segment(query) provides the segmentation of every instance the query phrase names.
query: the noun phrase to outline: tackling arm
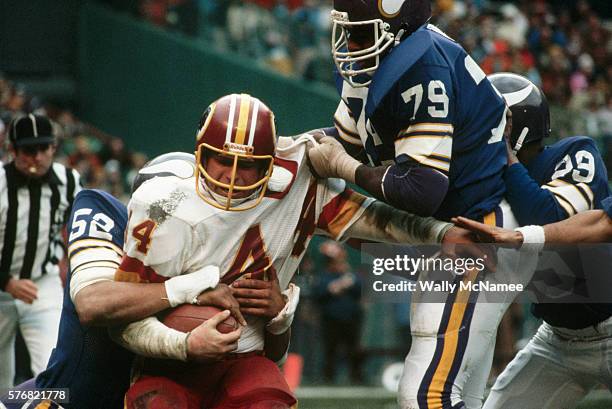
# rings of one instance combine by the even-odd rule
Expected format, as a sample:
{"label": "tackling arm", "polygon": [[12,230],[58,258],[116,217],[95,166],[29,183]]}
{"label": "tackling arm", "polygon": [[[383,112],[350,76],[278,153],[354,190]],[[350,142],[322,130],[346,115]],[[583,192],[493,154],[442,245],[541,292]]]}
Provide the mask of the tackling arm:
{"label": "tackling arm", "polygon": [[164,284],[159,283],[151,284],[131,283],[108,281],[100,281],[83,288],[76,295],[73,299],[80,322],[84,325],[107,326],[136,321],[155,314],[169,307]]}
{"label": "tackling arm", "polygon": [[440,172],[432,168],[405,163],[400,163],[389,166],[370,167],[365,165],[359,166],[355,173],[355,183],[377,198],[386,202],[399,209],[422,216],[430,216],[434,214],[442,203],[448,189],[448,178]]}
{"label": "tackling arm", "polygon": [[338,177],[356,184],[378,199],[387,202],[397,208],[423,216],[429,216],[434,214],[441,204],[448,188],[448,178],[442,173],[432,168],[414,165],[408,162],[400,163],[389,166],[370,167],[362,164],[348,154],[340,143],[332,137],[327,136],[319,139],[319,144],[308,151],[308,156],[314,172],[321,177]]}
{"label": "tackling arm", "polygon": [[612,242],[612,220],[603,210],[593,210],[580,213],[570,218],[560,222],[546,225],[544,227],[545,238],[547,243],[580,243],[588,242],[593,243]]}
{"label": "tackling arm", "polygon": [[425,218],[396,209],[380,201],[374,201],[347,230],[344,236],[349,237],[380,242],[399,243],[422,244],[440,243],[445,235],[454,225],[431,218]]}
{"label": "tackling arm", "polygon": [[138,355],[152,358],[165,359],[202,361],[212,359],[217,359],[237,348],[237,342],[240,337],[242,328],[226,334],[221,333],[215,328],[230,315],[229,309],[220,312],[188,333],[177,331],[166,326],[155,317],[151,317],[123,326],[109,328],[110,337],[122,346]]}
{"label": "tackling arm", "polygon": [[[542,226],[527,226],[535,233],[534,237],[539,237],[539,243],[545,242],[559,244],[592,243],[612,242],[612,218],[602,210],[593,210],[583,212],[562,221]],[[520,228],[515,231],[486,225],[482,223],[462,217],[452,219],[456,224],[477,234],[483,242],[506,244],[516,247],[521,246],[525,240],[525,232]]]}
{"label": "tackling arm", "polygon": [[564,219],[568,216],[566,212],[557,200],[552,192],[540,186],[532,179],[527,170],[521,163],[514,163],[506,169],[504,176],[506,187],[506,197],[520,225],[539,224],[553,223]]}

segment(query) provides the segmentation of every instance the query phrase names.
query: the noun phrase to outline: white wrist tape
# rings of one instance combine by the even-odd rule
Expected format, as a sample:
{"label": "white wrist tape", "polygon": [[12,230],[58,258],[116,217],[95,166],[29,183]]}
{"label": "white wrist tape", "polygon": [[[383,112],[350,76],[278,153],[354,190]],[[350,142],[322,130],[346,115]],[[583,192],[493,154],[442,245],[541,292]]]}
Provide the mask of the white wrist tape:
{"label": "white wrist tape", "polygon": [[187,338],[189,334],[172,329],[166,326],[155,317],[149,317],[139,321],[131,323],[124,327],[111,327],[109,331],[112,338],[121,345],[136,354],[147,357],[161,359],[171,359],[185,361],[187,360]]}
{"label": "white wrist tape", "polygon": [[356,176],[355,178],[357,168],[362,164],[347,153],[345,153],[336,158],[336,167],[338,176],[343,179],[350,183],[355,183]]}
{"label": "white wrist tape", "polygon": [[523,243],[520,249],[528,249],[532,251],[537,252],[541,251],[544,246],[545,240],[545,234],[543,226],[534,225],[530,225],[517,228],[514,230],[520,232],[523,236]]}
{"label": "white wrist tape", "polygon": [[195,272],[174,277],[164,282],[169,303],[173,307],[183,304],[190,303],[203,291],[216,287],[219,282],[220,272],[218,266],[209,265]]}
{"label": "white wrist tape", "polygon": [[292,283],[290,283],[288,288],[281,293],[287,297],[287,301],[284,308],[280,311],[278,315],[268,322],[266,326],[266,330],[273,335],[279,335],[285,333],[291,326],[299,300],[300,288]]}

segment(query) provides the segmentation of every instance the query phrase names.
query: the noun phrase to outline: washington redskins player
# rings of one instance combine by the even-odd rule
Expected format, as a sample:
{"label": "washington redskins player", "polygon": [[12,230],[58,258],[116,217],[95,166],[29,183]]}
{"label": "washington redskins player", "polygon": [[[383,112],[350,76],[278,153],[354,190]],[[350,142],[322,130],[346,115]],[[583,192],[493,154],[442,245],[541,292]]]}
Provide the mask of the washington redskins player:
{"label": "washington redskins player", "polygon": [[[290,408],[297,404],[274,360],[280,358],[288,347],[289,331],[299,296],[299,289],[290,282],[313,234],[323,234],[339,241],[350,237],[382,242],[409,243],[469,242],[468,233],[450,224],[415,216],[354,192],[341,179],[317,179],[307,164],[306,151],[307,143],[316,143],[309,133],[296,138],[283,137],[277,138],[273,113],[261,100],[245,94],[231,94],[223,97],[210,105],[202,115],[197,134],[195,164],[180,176],[180,172],[146,181],[134,193],[128,206],[129,218],[122,263],[116,274],[115,280],[157,283],[175,276],[198,272],[199,282],[204,278],[211,289],[223,282],[232,287],[236,296],[249,298],[249,305],[240,305],[248,324],[236,332],[232,350],[222,361],[202,362],[187,354],[190,336],[166,327],[155,316],[115,329],[115,337],[123,346],[146,358],[135,367],[135,382],[126,395],[126,407],[131,408]],[[276,296],[281,290],[283,295],[275,308],[263,308],[272,304],[263,295]]]}

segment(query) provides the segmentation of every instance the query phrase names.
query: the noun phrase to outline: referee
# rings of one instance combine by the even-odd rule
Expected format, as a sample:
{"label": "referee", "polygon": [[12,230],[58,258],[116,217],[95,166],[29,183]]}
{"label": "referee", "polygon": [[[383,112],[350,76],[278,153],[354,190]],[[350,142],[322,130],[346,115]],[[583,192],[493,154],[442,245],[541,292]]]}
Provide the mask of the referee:
{"label": "referee", "polygon": [[0,393],[13,385],[15,370],[14,345],[18,326],[23,336],[31,358],[31,369],[35,376],[44,369],[56,341],[63,296],[58,264],[64,255],[62,232],[76,193],[81,189],[78,172],[53,161],[56,148],[56,142],[50,120],[44,116],[30,114],[16,117],[9,126],[9,151],[13,157],[12,161],[0,167]]}

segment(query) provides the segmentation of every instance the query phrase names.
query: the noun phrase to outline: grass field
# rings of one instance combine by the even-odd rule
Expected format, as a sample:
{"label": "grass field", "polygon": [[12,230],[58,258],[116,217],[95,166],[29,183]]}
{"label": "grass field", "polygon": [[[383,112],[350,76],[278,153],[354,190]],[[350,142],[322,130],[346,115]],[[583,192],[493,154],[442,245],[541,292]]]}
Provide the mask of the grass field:
{"label": "grass field", "polygon": [[[382,388],[372,387],[306,387],[298,389],[297,394],[299,401],[299,409],[397,409],[397,405],[395,399],[395,395]],[[612,394],[606,391],[594,391],[587,396],[576,409],[612,409]]]}

